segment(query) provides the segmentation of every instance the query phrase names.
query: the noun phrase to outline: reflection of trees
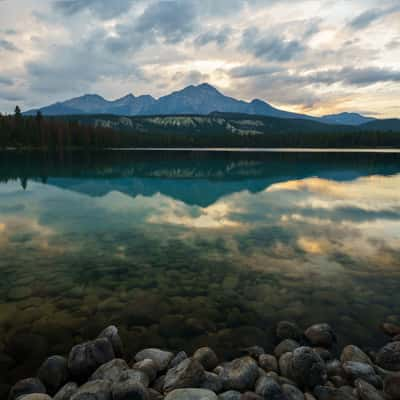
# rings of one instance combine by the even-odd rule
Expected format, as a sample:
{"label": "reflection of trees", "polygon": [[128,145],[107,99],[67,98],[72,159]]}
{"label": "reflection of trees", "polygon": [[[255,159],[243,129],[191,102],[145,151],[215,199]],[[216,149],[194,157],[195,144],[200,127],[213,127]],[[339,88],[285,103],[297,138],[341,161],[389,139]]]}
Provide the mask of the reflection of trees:
{"label": "reflection of trees", "polygon": [[48,177],[71,177],[94,178],[135,177],[178,178],[240,179],[283,176],[300,177],[330,171],[339,173],[344,178],[353,174],[353,177],[374,173],[387,174],[398,172],[400,168],[400,154],[358,153],[230,153],[156,152],[139,152],[119,151],[117,152],[78,152],[60,153],[30,152],[23,153],[9,152],[0,153],[0,181],[33,179],[45,182]]}

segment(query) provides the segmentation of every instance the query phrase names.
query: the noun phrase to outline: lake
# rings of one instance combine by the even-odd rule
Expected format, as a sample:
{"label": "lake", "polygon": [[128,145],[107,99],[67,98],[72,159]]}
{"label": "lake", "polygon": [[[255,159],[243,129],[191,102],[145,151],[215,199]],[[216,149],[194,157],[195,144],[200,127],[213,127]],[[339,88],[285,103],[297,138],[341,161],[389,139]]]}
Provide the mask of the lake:
{"label": "lake", "polygon": [[155,346],[189,351],[207,343],[225,357],[235,356],[241,347],[258,344],[269,350],[273,345],[273,330],[278,320],[294,320],[304,327],[316,322],[329,322],[334,328],[343,344],[353,343],[367,347],[382,343],[378,325],[385,320],[399,321],[400,295],[400,154],[369,153],[223,152],[110,151],[89,154],[85,153],[48,154],[7,152],[0,155],[0,385],[31,375],[47,355],[67,352],[73,344],[92,337],[109,324],[117,324],[129,355],[145,347]]}

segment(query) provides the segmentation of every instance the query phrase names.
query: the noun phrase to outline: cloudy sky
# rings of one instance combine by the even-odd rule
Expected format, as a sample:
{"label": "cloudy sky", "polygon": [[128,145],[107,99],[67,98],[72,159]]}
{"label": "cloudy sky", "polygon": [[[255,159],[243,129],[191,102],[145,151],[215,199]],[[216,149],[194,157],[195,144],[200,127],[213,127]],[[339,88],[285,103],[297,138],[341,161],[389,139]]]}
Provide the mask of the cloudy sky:
{"label": "cloudy sky", "polygon": [[355,111],[379,117],[400,117],[400,1],[394,0],[145,0],[0,0],[0,111],[11,112],[17,103],[24,109],[40,106],[86,93],[97,93],[108,99],[120,98],[131,91],[134,95],[149,94],[158,97],[188,85],[209,82],[225,93],[246,100],[260,98],[282,108],[317,115],[345,111]]}

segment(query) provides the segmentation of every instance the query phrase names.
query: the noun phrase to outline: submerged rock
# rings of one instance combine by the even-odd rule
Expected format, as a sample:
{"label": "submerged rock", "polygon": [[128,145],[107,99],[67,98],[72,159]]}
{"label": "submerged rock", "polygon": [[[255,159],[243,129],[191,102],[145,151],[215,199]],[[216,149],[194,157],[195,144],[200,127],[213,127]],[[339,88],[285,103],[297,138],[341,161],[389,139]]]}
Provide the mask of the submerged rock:
{"label": "submerged rock", "polygon": [[180,351],[182,352],[177,353],[170,362],[168,366],[168,369],[176,367],[180,362],[188,358],[188,357],[185,351]]}
{"label": "submerged rock", "polygon": [[157,367],[158,371],[164,371],[168,366],[170,362],[174,356],[173,353],[166,351],[154,348],[148,348],[150,349],[145,349],[139,352],[135,356],[135,361],[142,361],[146,359],[150,359],[153,360]]}
{"label": "submerged rock", "polygon": [[273,356],[268,354],[263,354],[259,356],[258,361],[259,364],[262,369],[267,372],[272,372],[270,371],[277,372],[278,370],[278,363],[277,358]]}
{"label": "submerged rock", "polygon": [[306,330],[304,334],[312,346],[318,347],[318,346],[330,348],[336,341],[336,336],[329,324],[324,323],[322,324],[317,324],[313,325]]}
{"label": "submerged rock", "polygon": [[112,384],[112,400],[149,400],[149,394],[146,388],[141,384],[136,381],[132,380],[128,380]]}
{"label": "submerged rock", "polygon": [[392,375],[387,377],[384,381],[384,392],[390,399],[395,400],[400,400],[400,374],[394,374]]}
{"label": "submerged rock", "polygon": [[205,370],[212,371],[218,364],[218,359],[215,353],[211,348],[207,347],[203,347],[196,350],[196,351],[193,355],[193,359],[197,360],[203,366]]}
{"label": "submerged rock", "polygon": [[279,359],[282,355],[289,352],[294,352],[292,351],[301,346],[300,345],[299,343],[293,340],[289,339],[286,339],[280,343],[275,347],[274,352],[275,356]]}
{"label": "submerged rock", "polygon": [[176,389],[169,393],[165,398],[165,400],[218,400],[217,395],[213,392],[209,390],[203,389]]}
{"label": "submerged rock", "polygon": [[111,382],[117,382],[121,380],[121,376],[123,372],[129,369],[128,364],[122,359],[114,359],[102,365],[91,375],[90,380],[107,380]]}
{"label": "submerged rock", "polygon": [[74,346],[70,352],[68,359],[68,367],[71,374],[77,381],[84,381],[101,365],[115,358],[114,350],[109,340],[105,338],[99,338],[99,339]]}
{"label": "submerged rock", "polygon": [[398,342],[392,342],[381,348],[376,357],[377,364],[381,367],[390,371],[400,371],[400,341]]}
{"label": "submerged rock", "polygon": [[18,381],[11,389],[7,400],[15,400],[19,397],[23,395],[31,394],[35,393],[39,393],[43,394],[46,393],[46,388],[40,380],[36,378],[29,378]]}
{"label": "submerged rock", "polygon": [[324,362],[321,358],[312,348],[306,347],[301,347],[294,350],[290,368],[290,375],[300,387],[312,388],[318,385],[325,383],[327,376],[326,367]]}
{"label": "submerged rock", "polygon": [[101,380],[97,380],[88,382],[80,387],[76,393],[72,396],[70,400],[112,400],[111,388],[111,384],[109,381]]}
{"label": "submerged rock", "polygon": [[287,400],[287,396],[286,396],[281,387],[274,379],[267,377],[262,377],[257,383],[256,390],[256,394],[260,395],[263,399],[276,400]]}
{"label": "submerged rock", "polygon": [[259,374],[257,363],[250,357],[244,357],[232,361],[223,365],[221,370],[219,374],[223,382],[224,389],[227,390],[233,389],[234,390],[242,391],[253,388],[256,380],[258,378]]}
{"label": "submerged rock", "polygon": [[240,392],[232,390],[231,390],[220,394],[218,397],[219,400],[241,400],[241,398],[242,394]]}
{"label": "submerged rock", "polygon": [[357,391],[358,397],[362,400],[384,400],[383,394],[378,391],[374,386],[365,381],[361,379],[357,379],[355,383],[355,386]]}
{"label": "submerged rock", "polygon": [[119,332],[117,327],[112,325],[106,328],[99,334],[98,338],[107,338],[110,342],[113,348],[116,357],[122,357],[124,352],[123,350],[123,346],[122,341],[119,335]]}
{"label": "submerged rock", "polygon": [[345,362],[342,366],[345,375],[349,381],[353,382],[358,379],[362,379],[376,387],[382,387],[382,381],[380,377],[376,374],[374,369],[371,365],[363,363],[355,362]]}
{"label": "submerged rock", "polygon": [[70,400],[73,394],[75,394],[78,390],[78,386],[75,382],[70,382],[66,384],[54,395],[54,400]]}
{"label": "submerged rock", "polygon": [[38,371],[38,377],[41,381],[46,386],[48,393],[53,394],[57,392],[68,380],[69,374],[66,358],[61,356],[56,355],[48,358],[44,361]]}
{"label": "submerged rock", "polygon": [[276,335],[279,339],[283,340],[287,339],[291,339],[296,341],[300,340],[301,336],[302,336],[302,332],[298,325],[292,322],[286,321],[282,321],[278,323],[276,331]]}
{"label": "submerged rock", "polygon": [[143,372],[144,373],[148,376],[150,382],[154,381],[156,379],[157,375],[157,371],[158,369],[156,364],[153,360],[149,359],[144,359],[144,360],[136,362],[137,363],[133,364],[132,368]]}
{"label": "submerged rock", "polygon": [[183,361],[175,367],[167,371],[164,384],[163,391],[165,392],[169,392],[176,389],[187,388],[198,388],[204,380],[205,376],[205,372],[203,366],[196,360],[190,358]]}
{"label": "submerged rock", "polygon": [[369,356],[356,346],[352,345],[347,345],[342,351],[341,356],[340,358],[342,363],[348,362],[348,361],[365,363],[368,364],[372,365],[372,362]]}

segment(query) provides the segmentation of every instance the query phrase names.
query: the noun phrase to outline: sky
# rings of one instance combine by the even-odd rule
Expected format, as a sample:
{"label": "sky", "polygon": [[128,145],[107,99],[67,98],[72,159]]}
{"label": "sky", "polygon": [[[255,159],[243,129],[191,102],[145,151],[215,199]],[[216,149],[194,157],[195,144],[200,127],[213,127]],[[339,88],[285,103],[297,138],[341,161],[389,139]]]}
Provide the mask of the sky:
{"label": "sky", "polygon": [[209,83],[228,95],[245,100],[260,98],[278,107],[292,111],[320,115],[346,111],[357,112],[380,118],[400,117],[400,0],[139,0],[0,0],[0,112],[12,112],[17,103],[24,110],[90,93],[96,93],[108,99],[115,99],[130,93],[135,95],[148,94],[158,97],[192,84]]}

